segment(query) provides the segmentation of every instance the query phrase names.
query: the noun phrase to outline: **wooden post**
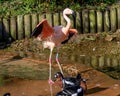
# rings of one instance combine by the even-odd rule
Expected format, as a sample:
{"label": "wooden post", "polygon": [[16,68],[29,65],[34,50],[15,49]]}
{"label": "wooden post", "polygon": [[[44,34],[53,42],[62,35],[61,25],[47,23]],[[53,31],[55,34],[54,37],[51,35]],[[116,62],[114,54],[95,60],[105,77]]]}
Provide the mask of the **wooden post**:
{"label": "wooden post", "polygon": [[83,33],[89,33],[89,21],[88,10],[83,10],[82,13],[83,25]]}
{"label": "wooden post", "polygon": [[12,38],[12,39],[16,40],[17,38],[16,34],[17,35],[16,33],[17,29],[17,24],[16,17],[11,17],[10,22],[10,30]]}
{"label": "wooden post", "polygon": [[78,33],[82,33],[82,28],[83,30],[82,23],[82,13],[80,12],[81,13],[77,12],[76,15],[77,13],[76,17],[77,15],[76,20],[76,27],[78,31]]}
{"label": "wooden post", "polygon": [[102,57],[99,57],[99,66],[101,69],[104,65],[104,61],[105,63],[104,58],[104,56],[100,56]]}
{"label": "wooden post", "polygon": [[97,10],[96,12],[97,16],[97,32],[102,32],[103,31],[103,27],[102,23],[103,25],[102,15],[102,11]]}
{"label": "wooden post", "polygon": [[53,18],[54,21],[53,22],[54,26],[59,26],[60,24],[60,18],[59,13],[54,13],[53,16],[54,20]]}
{"label": "wooden post", "polygon": [[23,27],[24,29],[23,20],[23,15],[18,15],[17,18],[17,28],[18,28],[17,32],[18,38],[16,39],[20,39],[19,40],[24,38],[24,31]]}
{"label": "wooden post", "polygon": [[115,67],[119,65],[118,62],[118,60],[116,58],[112,58],[112,66]]}
{"label": "wooden post", "polygon": [[97,68],[98,66],[98,61],[96,56],[92,56],[91,59],[91,65],[93,68]]}
{"label": "wooden post", "polygon": [[76,26],[75,27],[76,17],[73,17],[71,14],[69,17],[71,21],[71,28],[75,28]]}
{"label": "wooden post", "polygon": [[106,57],[106,65],[109,67],[111,67],[111,62],[112,64],[111,59],[110,57]]}
{"label": "wooden post", "polygon": [[38,14],[38,24],[40,22],[45,18],[45,14]]}
{"label": "wooden post", "polygon": [[110,20],[111,24],[111,31],[114,31],[112,32],[116,31],[116,12],[115,8],[111,8],[110,11],[110,18],[111,22]]}
{"label": "wooden post", "polygon": [[32,22],[32,32],[37,25],[38,23],[38,18],[37,14],[31,14]]}
{"label": "wooden post", "polygon": [[4,39],[7,39],[9,37],[10,33],[9,34],[10,30],[9,27],[10,29],[10,23],[8,18],[3,18],[3,28],[4,26],[3,31],[3,35]]}
{"label": "wooden post", "polygon": [[41,22],[42,18],[43,20],[42,14],[38,14],[38,23]]}
{"label": "wooden post", "polygon": [[109,10],[105,10],[104,15],[104,31],[106,32],[110,31],[110,17]]}
{"label": "wooden post", "polygon": [[90,33],[96,33],[96,25],[95,12],[94,10],[90,10],[89,13],[90,26]]}
{"label": "wooden post", "polygon": [[117,9],[117,15],[118,25],[118,29],[120,29],[120,7],[118,8]]}
{"label": "wooden post", "polygon": [[32,31],[31,26],[31,18],[30,17],[32,16],[28,15],[25,15],[24,18],[24,27],[25,33],[25,37],[30,37],[30,36],[32,32],[30,31]]}
{"label": "wooden post", "polygon": [[91,61],[90,56],[85,56],[85,63],[86,65],[90,65],[91,63]]}
{"label": "wooden post", "polygon": [[51,26],[54,26],[53,21],[54,18],[51,16],[54,16],[50,13],[48,14],[46,14],[46,18],[48,22]]}
{"label": "wooden post", "polygon": [[4,39],[3,38],[3,27],[2,18],[0,18],[0,40]]}
{"label": "wooden post", "polygon": [[74,54],[74,52],[70,57],[71,62],[72,61],[75,61],[76,57]]}

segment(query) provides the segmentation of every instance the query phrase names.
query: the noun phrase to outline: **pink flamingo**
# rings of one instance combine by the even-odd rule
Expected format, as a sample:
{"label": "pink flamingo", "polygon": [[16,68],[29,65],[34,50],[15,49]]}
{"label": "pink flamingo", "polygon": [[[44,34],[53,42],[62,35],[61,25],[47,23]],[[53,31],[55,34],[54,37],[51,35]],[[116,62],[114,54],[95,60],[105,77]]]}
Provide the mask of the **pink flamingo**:
{"label": "pink flamingo", "polygon": [[52,56],[52,52],[55,46],[57,48],[56,61],[62,74],[63,74],[63,72],[60,64],[58,58],[58,50],[60,45],[63,44],[67,43],[70,38],[77,33],[77,30],[75,29],[70,29],[71,25],[70,19],[67,16],[67,15],[74,14],[74,11],[68,8],[66,8],[65,10],[64,8],[63,15],[64,19],[66,20],[67,24],[65,27],[61,26],[59,26],[51,27],[48,23],[46,19],[44,19],[37,25],[32,34],[33,38],[34,37],[38,40],[43,41],[43,46],[44,48],[48,48],[50,49],[49,62],[49,84],[50,84],[54,83],[51,78],[51,72]]}

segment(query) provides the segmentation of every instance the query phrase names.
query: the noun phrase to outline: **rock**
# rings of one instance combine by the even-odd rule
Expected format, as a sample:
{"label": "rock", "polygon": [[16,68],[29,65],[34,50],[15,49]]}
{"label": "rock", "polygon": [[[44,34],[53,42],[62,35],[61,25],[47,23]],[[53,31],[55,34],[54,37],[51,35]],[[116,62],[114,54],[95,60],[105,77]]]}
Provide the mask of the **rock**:
{"label": "rock", "polygon": [[106,41],[112,41],[113,39],[114,38],[110,35],[107,35],[105,38]]}

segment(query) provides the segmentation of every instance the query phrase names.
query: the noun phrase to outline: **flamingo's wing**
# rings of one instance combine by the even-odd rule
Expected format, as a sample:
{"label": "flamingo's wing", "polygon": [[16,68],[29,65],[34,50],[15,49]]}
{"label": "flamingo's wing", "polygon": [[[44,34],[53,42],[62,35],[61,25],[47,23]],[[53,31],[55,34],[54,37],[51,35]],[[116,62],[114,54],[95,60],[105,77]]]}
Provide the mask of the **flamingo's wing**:
{"label": "flamingo's wing", "polygon": [[33,31],[32,36],[36,38],[39,37],[41,38],[39,39],[44,39],[53,34],[54,32],[53,28],[49,25],[46,19],[43,19],[35,28]]}
{"label": "flamingo's wing", "polygon": [[61,43],[63,44],[67,43],[70,39],[72,37],[77,34],[77,30],[75,29],[71,29],[67,30],[69,31],[68,39],[67,39]]}

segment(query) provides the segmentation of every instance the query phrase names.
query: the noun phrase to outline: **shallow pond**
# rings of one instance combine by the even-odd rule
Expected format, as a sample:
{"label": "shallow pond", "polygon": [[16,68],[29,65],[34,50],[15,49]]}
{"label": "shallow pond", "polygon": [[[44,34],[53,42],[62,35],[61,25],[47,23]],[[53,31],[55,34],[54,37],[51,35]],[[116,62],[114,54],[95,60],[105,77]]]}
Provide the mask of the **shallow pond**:
{"label": "shallow pond", "polygon": [[[41,62],[33,62],[29,60],[23,60],[22,58],[18,58],[18,57],[16,58],[4,59],[0,61],[0,84],[5,83],[4,81],[8,80],[10,78],[20,78],[24,79],[37,80],[48,80],[49,71],[49,67],[48,62],[43,62],[45,61]],[[54,79],[54,74],[59,71],[61,71],[57,68],[59,67],[56,67],[52,66],[52,79]],[[65,74],[67,74],[66,72]]]}

